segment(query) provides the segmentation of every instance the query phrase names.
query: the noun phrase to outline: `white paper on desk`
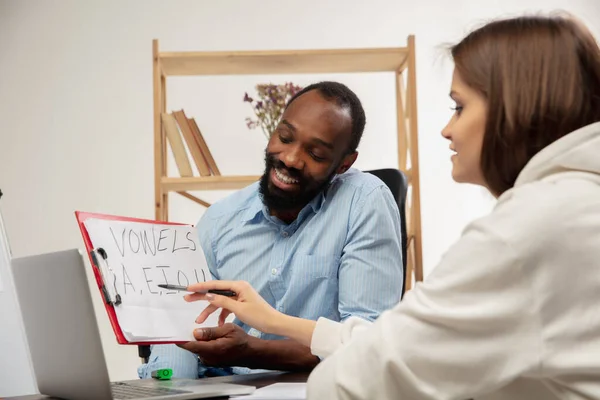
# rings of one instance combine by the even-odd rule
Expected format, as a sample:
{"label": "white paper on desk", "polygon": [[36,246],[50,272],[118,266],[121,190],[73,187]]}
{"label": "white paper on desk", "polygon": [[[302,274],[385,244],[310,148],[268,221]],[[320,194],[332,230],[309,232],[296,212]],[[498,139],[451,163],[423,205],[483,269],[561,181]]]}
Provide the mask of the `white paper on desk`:
{"label": "white paper on desk", "polygon": [[302,400],[306,399],[306,383],[276,383],[256,390],[253,394],[241,396],[232,397],[232,399],[239,400]]}
{"label": "white paper on desk", "polygon": [[211,276],[194,227],[188,226],[116,221],[97,219],[87,219],[84,224],[94,248],[103,248],[107,254],[105,276],[106,284],[111,293],[117,293],[121,296],[122,304],[115,306],[116,317],[127,341],[186,341],[193,340],[193,329],[203,326],[217,326],[217,314],[212,315],[203,325],[195,324],[195,319],[209,302],[201,301],[191,303],[185,302],[183,298],[185,292],[171,291],[159,288],[158,284],[171,284],[184,285],[211,280]]}

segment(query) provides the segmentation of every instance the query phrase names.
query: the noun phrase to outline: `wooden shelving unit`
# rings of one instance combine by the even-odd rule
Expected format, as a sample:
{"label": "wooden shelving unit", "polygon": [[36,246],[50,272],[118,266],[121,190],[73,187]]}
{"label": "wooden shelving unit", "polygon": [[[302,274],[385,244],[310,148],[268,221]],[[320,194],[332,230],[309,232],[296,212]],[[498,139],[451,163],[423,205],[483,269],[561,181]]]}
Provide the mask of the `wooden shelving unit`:
{"label": "wooden shelving unit", "polygon": [[167,177],[167,139],[162,125],[161,114],[166,112],[166,79],[170,76],[285,74],[347,73],[386,72],[395,73],[396,81],[398,159],[398,166],[409,178],[410,192],[406,208],[408,238],[407,289],[411,288],[413,275],[416,281],[422,281],[422,255],[417,123],[415,41],[412,35],[407,38],[407,46],[395,48],[304,50],[213,52],[160,52],[158,40],[153,40],[154,133],[155,165],[155,216],[157,220],[168,221],[168,192],[176,192],[204,206],[209,204],[186,192],[193,190],[223,190],[240,189],[258,180],[260,176],[217,176]]}

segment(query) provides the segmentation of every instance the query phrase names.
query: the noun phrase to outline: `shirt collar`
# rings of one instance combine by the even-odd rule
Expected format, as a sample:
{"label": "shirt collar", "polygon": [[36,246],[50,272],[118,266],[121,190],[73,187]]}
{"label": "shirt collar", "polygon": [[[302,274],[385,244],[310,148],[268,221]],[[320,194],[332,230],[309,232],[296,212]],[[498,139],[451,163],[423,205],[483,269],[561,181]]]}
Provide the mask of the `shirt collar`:
{"label": "shirt collar", "polygon": [[263,204],[260,195],[257,190],[257,192],[249,206],[243,214],[242,218],[242,222],[245,223],[254,220],[261,212],[263,208]]}
{"label": "shirt collar", "polygon": [[324,203],[326,199],[326,193],[328,189],[328,187],[327,187],[316,196],[311,201],[308,205],[309,206],[310,206],[315,214],[318,213]]}

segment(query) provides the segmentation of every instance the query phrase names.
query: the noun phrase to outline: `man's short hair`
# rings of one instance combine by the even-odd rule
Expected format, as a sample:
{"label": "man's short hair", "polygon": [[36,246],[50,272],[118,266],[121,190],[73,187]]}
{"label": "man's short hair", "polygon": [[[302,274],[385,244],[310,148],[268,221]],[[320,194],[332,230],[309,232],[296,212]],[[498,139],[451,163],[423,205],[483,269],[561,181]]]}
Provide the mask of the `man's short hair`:
{"label": "man's short hair", "polygon": [[366,121],[365,112],[359,99],[354,92],[342,83],[330,81],[323,81],[307,86],[292,97],[286,106],[286,110],[294,100],[303,94],[312,90],[317,90],[321,96],[327,100],[335,102],[339,106],[349,110],[351,118],[351,137],[348,150],[348,154],[355,152],[361,140]]}

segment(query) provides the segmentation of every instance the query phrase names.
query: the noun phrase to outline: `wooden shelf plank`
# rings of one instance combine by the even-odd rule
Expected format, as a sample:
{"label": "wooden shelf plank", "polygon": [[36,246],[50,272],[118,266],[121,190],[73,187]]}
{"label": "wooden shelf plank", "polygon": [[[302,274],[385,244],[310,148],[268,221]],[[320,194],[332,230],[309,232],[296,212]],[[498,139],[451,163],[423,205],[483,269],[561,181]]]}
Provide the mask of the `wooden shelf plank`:
{"label": "wooden shelf plank", "polygon": [[163,177],[161,180],[161,185],[164,192],[168,192],[173,191],[180,192],[198,190],[233,190],[243,188],[259,180],[261,176],[208,176],[204,177],[183,177],[179,178],[173,177]]}
{"label": "wooden shelf plank", "polygon": [[186,192],[175,192],[182,196],[190,200],[207,208],[211,206],[211,204],[201,199]]}
{"label": "wooden shelf plank", "polygon": [[163,73],[167,76],[196,75],[275,74],[314,73],[339,73],[396,71],[401,68],[408,56],[408,47],[398,48],[342,49],[322,50],[293,50],[271,51],[202,52],[163,52],[159,53],[160,62]]}

